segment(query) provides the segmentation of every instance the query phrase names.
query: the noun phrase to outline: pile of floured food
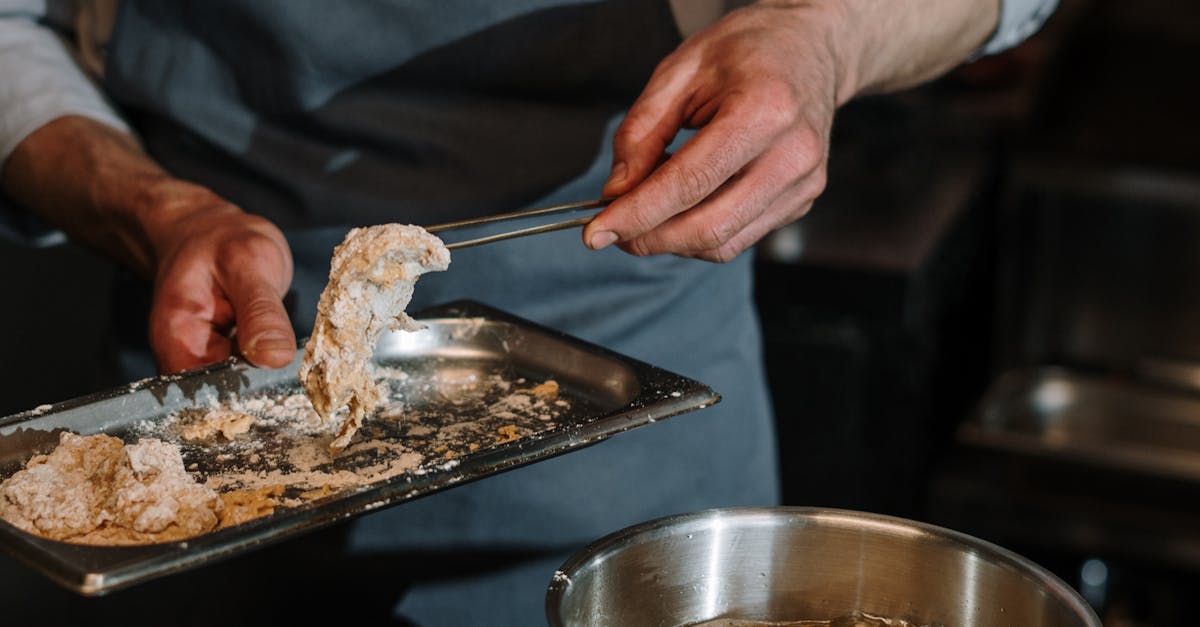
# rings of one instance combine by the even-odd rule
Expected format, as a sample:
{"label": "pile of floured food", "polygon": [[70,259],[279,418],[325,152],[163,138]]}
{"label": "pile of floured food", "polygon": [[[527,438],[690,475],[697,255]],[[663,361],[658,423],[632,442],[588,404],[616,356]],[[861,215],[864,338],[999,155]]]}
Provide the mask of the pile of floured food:
{"label": "pile of floured food", "polygon": [[314,330],[306,346],[299,375],[316,411],[326,421],[344,408],[348,411],[339,433],[330,446],[335,453],[346,447],[366,416],[379,405],[379,395],[373,375],[372,358],[376,342],[383,332],[399,329],[414,331],[424,327],[405,313],[418,277],[426,272],[446,270],[450,262],[450,253],[439,238],[414,225],[386,224],[351,230],[334,252],[328,284],[320,297]]}
{"label": "pile of floured food", "polygon": [[25,467],[0,485],[0,517],[19,528],[51,539],[81,544],[117,545],[140,544],[178,540],[210,531],[220,525],[223,502],[216,492],[197,483],[186,471],[178,448],[155,439],[148,439],[126,446],[120,439],[105,435],[81,436],[64,431],[60,437],[60,444],[52,453],[32,458]]}

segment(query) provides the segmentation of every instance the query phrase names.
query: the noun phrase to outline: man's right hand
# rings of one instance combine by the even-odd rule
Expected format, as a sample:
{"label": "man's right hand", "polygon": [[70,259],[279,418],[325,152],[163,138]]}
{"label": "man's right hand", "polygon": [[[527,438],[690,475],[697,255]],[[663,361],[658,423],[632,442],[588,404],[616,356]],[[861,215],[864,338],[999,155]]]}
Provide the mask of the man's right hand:
{"label": "man's right hand", "polygon": [[67,116],[53,120],[26,137],[6,161],[0,179],[5,192],[75,240],[117,260],[155,284],[148,336],[161,372],[172,372],[213,363],[237,352],[258,366],[282,367],[295,356],[296,341],[281,300],[292,279],[292,257],[281,231],[267,220],[246,213],[202,187],[174,178],[152,161],[129,135],[84,117]]}

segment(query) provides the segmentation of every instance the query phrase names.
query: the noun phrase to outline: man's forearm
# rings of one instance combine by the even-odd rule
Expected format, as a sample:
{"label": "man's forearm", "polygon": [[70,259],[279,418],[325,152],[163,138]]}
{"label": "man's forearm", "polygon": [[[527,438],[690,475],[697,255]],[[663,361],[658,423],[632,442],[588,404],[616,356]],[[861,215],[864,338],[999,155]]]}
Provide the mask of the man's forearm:
{"label": "man's forearm", "polygon": [[1000,16],[1000,0],[819,0],[824,8],[837,13],[830,42],[838,53],[844,75],[839,78],[838,103],[843,104],[859,94],[893,91],[916,85],[936,77],[953,68],[982,46],[997,26]]}
{"label": "man's forearm", "polygon": [[168,223],[177,207],[194,206],[194,198],[212,193],[200,187],[173,178],[143,153],[131,136],[97,121],[77,116],[67,116],[53,120],[25,138],[13,152],[0,173],[0,184],[8,196],[50,224],[65,231],[72,239],[116,259],[148,279],[152,276],[156,263],[156,254],[152,243],[154,230]]}

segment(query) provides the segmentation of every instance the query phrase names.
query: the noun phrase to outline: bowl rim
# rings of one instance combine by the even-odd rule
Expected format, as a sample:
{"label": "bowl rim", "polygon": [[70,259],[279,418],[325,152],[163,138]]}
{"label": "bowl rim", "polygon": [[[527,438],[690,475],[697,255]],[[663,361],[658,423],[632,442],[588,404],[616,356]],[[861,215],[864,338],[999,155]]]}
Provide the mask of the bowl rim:
{"label": "bowl rim", "polygon": [[1008,549],[962,532],[932,524],[899,517],[845,509],[796,506],[749,506],[741,507],[715,508],[665,516],[634,524],[597,539],[575,552],[555,571],[548,585],[545,600],[546,616],[550,627],[564,627],[559,611],[564,597],[572,583],[572,577],[591,562],[632,545],[642,538],[651,538],[667,529],[707,527],[713,520],[786,519],[791,523],[850,520],[859,525],[866,524],[893,534],[928,537],[964,546],[984,557],[1027,575],[1042,585],[1047,592],[1083,619],[1091,627],[1104,627],[1095,612],[1082,596],[1058,577],[1040,565]]}

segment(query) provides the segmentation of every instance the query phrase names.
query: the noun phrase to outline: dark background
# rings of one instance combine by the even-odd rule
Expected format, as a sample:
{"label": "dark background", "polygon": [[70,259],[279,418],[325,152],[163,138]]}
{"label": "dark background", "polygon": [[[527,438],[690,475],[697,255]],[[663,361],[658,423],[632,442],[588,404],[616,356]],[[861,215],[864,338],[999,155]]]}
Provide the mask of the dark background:
{"label": "dark background", "polygon": [[[1043,32],[1016,50],[963,67],[936,83],[904,94],[864,99],[847,106],[836,121],[828,190],[808,217],[765,240],[759,251],[757,286],[771,384],[777,409],[786,503],[867,510],[926,520],[989,539],[1041,563],[1083,592],[1110,626],[1195,624],[1189,600],[1200,583],[1200,481],[1041,455],[1035,459],[962,441],[959,426],[976,415],[990,385],[1004,372],[1030,365],[1061,364],[1091,372],[1125,373],[1144,352],[1168,346],[1176,363],[1200,363],[1190,341],[1200,311],[1200,266],[1188,254],[1200,245],[1200,123],[1199,115],[1200,5],[1166,1],[1066,0]],[[69,245],[33,249],[0,240],[0,260],[8,281],[0,317],[0,416],[115,385],[104,339],[110,326],[108,296],[114,270],[108,263]],[[1119,350],[1090,351],[1056,341],[1075,332],[1068,313],[1081,305],[1060,296],[1078,285],[1048,282],[1073,268],[1099,285],[1137,285],[1132,309],[1121,299],[1092,298],[1087,305],[1116,319],[1100,337],[1121,339]],[[1056,325],[1039,325],[1031,313],[1052,316]]]}

